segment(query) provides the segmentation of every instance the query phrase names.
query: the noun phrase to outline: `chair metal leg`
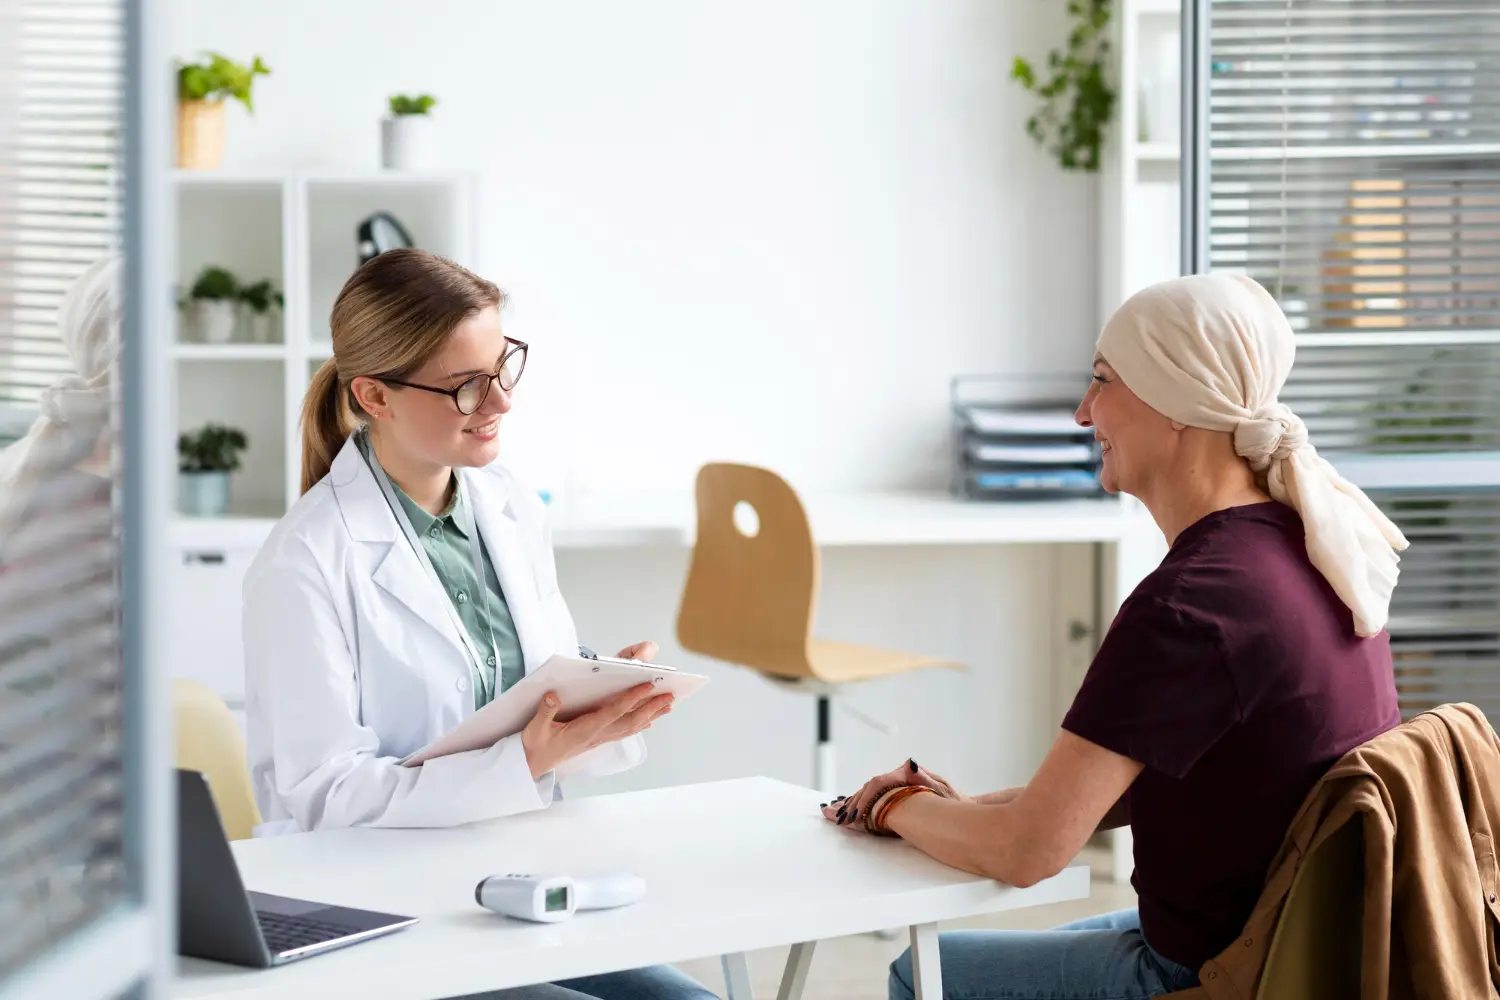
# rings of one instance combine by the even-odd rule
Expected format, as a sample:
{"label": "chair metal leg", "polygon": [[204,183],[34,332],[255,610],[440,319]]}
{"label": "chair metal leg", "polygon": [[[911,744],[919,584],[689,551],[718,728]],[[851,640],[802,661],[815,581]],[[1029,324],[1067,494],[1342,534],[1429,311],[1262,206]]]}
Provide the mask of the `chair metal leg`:
{"label": "chair metal leg", "polygon": [[832,740],[832,709],[830,696],[823,694],[817,697],[817,743],[815,753],[814,771],[815,787],[823,795],[830,798],[838,794],[836,787],[836,760],[834,746]]}

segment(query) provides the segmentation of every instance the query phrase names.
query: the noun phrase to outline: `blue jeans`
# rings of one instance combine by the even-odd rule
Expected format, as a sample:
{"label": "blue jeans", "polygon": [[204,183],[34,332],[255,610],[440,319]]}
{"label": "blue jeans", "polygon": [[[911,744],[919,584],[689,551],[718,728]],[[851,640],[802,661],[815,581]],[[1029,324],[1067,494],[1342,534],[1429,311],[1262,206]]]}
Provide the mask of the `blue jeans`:
{"label": "blue jeans", "polygon": [[711,1000],[718,1000],[714,994],[689,977],[668,966],[654,967],[585,977],[552,984],[542,984],[472,995],[454,1000]]}
{"label": "blue jeans", "polygon": [[[1161,956],[1147,944],[1141,932],[1137,910],[1132,909],[1076,921],[1050,931],[957,931],[940,934],[940,955],[944,1000],[1143,1000],[1199,985],[1196,972]],[[890,1000],[915,1000],[911,954],[909,950],[891,966],[888,989]]]}

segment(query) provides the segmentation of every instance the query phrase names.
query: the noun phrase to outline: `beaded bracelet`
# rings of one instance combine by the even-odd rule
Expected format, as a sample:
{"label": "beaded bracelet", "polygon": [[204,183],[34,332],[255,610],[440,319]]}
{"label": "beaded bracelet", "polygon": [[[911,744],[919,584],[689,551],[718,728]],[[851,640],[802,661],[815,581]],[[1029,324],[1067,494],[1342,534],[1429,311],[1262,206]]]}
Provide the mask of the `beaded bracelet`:
{"label": "beaded bracelet", "polygon": [[867,810],[865,823],[867,831],[873,834],[885,836],[895,836],[885,821],[896,805],[915,795],[924,793],[937,794],[935,790],[929,787],[920,785],[902,785],[886,791],[873,802]]}

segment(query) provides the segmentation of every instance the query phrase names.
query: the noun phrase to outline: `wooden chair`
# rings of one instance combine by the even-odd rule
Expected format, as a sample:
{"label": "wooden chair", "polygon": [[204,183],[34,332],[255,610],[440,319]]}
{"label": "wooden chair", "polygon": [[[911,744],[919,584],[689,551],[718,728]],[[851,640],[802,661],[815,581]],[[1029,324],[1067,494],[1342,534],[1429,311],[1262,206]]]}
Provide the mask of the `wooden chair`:
{"label": "wooden chair", "polygon": [[175,739],[175,767],[204,773],[229,840],[249,839],[262,820],[252,792],[243,741],[233,716],[220,698],[206,686],[190,680],[173,679]]}
{"label": "wooden chair", "polygon": [[[817,698],[816,785],[824,794],[835,794],[835,757],[831,731],[833,698],[839,685],[903,673],[926,667],[958,665],[930,657],[868,646],[813,638],[811,632],[819,580],[819,555],[806,514],[793,488],[774,472],[752,466],[716,463],[701,468],[696,479],[697,529],[695,546],[677,620],[677,639],[684,649],[758,671],[773,681],[795,685]],[[736,526],[736,507],[752,508],[759,526],[748,534]]]}

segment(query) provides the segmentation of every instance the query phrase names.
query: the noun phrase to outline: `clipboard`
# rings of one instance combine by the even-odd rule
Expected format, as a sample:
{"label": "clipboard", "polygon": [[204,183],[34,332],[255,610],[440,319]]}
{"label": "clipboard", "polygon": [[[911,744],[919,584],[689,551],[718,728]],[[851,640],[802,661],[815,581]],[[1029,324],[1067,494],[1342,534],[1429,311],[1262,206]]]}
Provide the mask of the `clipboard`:
{"label": "clipboard", "polygon": [[593,710],[613,696],[643,683],[653,683],[661,694],[672,693],[679,703],[707,683],[708,677],[642,661],[593,656],[574,657],[553,655],[541,666],[444,735],[401,761],[404,766],[419,766],[427,760],[454,753],[487,748],[506,737],[521,732],[533,718],[547,693],[554,690],[562,701],[557,720],[565,722]]}

